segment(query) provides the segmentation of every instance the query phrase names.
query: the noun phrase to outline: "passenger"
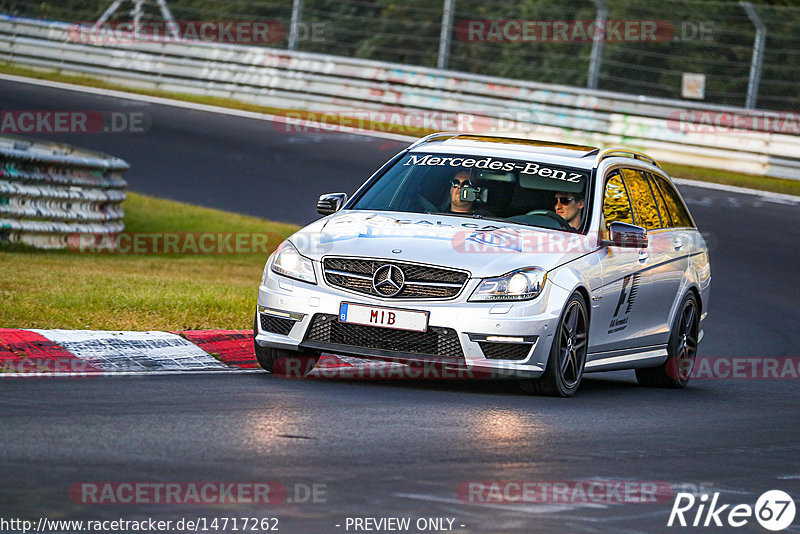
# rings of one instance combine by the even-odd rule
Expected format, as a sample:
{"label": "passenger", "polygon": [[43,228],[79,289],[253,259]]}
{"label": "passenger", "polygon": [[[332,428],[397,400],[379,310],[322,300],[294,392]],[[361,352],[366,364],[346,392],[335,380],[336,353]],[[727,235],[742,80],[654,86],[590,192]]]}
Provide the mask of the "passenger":
{"label": "passenger", "polygon": [[585,205],[585,201],[581,193],[557,192],[555,196],[555,212],[564,219],[572,228],[577,229],[581,226],[583,221],[582,217],[582,213]]}

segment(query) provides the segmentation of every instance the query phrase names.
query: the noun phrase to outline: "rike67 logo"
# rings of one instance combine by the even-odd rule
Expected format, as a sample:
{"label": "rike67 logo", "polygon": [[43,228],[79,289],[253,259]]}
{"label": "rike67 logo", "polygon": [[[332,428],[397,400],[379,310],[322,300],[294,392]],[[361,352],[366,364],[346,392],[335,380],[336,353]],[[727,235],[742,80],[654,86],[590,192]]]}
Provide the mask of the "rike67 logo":
{"label": "rike67 logo", "polygon": [[699,498],[692,494],[682,492],[677,494],[666,526],[697,527],[721,527],[725,526],[737,528],[744,526],[754,518],[764,528],[771,531],[781,531],[789,527],[795,519],[796,506],[791,496],[781,490],[771,490],[762,494],[757,500],[754,508],[748,504],[739,504],[735,505],[719,503],[720,492],[715,492],[709,502],[709,494],[702,494]]}

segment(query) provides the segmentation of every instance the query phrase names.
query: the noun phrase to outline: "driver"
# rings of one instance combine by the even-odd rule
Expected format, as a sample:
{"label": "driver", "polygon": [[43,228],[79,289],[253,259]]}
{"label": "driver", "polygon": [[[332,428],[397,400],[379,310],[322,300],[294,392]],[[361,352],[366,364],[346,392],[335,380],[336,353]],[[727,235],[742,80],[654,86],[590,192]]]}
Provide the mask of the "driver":
{"label": "driver", "polygon": [[492,215],[484,208],[474,206],[475,202],[466,201],[461,199],[461,189],[465,186],[469,186],[478,187],[479,185],[471,176],[469,171],[459,171],[453,177],[450,182],[450,205],[448,213],[461,214],[472,214],[476,213],[482,215]]}
{"label": "driver", "polygon": [[585,202],[582,193],[557,192],[554,199],[555,203],[554,211],[566,221],[572,228],[576,229],[580,228],[583,220],[582,215]]}

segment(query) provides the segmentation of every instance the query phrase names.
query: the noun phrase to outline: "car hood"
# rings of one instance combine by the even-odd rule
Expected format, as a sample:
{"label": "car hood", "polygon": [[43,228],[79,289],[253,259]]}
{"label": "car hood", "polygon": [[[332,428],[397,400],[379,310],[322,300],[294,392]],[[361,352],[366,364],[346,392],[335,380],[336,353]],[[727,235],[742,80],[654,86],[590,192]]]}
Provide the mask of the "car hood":
{"label": "car hood", "polygon": [[470,271],[473,277],[497,276],[521,267],[535,266],[549,270],[581,256],[596,248],[596,240],[584,235],[531,227],[502,222],[453,216],[395,212],[365,211],[357,210],[339,212],[309,225],[293,235],[290,240],[302,255],[318,261],[327,256],[346,256],[415,262],[444,266]]}

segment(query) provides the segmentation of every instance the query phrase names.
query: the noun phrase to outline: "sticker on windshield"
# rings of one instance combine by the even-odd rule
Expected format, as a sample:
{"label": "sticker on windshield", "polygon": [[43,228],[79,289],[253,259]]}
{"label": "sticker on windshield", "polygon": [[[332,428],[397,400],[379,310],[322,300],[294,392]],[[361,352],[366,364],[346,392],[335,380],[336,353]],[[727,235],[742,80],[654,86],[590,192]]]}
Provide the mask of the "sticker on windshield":
{"label": "sticker on windshield", "polygon": [[516,171],[521,174],[536,175],[547,178],[573,183],[580,184],[585,175],[581,173],[563,169],[545,166],[534,162],[502,161],[489,157],[479,159],[459,156],[435,156],[428,154],[421,156],[412,154],[403,165],[440,166],[446,166],[464,168],[472,168],[496,171],[511,172]]}

